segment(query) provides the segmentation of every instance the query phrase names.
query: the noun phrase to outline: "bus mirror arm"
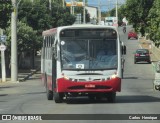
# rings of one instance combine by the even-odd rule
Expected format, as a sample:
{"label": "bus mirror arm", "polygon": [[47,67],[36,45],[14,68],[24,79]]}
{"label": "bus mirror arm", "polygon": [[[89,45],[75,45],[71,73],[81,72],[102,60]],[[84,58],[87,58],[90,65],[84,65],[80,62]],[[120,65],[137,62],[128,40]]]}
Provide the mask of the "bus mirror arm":
{"label": "bus mirror arm", "polygon": [[124,44],[122,47],[122,54],[125,55],[126,55],[126,46]]}
{"label": "bus mirror arm", "polygon": [[53,56],[56,60],[57,58],[57,51],[55,47],[52,48]]}

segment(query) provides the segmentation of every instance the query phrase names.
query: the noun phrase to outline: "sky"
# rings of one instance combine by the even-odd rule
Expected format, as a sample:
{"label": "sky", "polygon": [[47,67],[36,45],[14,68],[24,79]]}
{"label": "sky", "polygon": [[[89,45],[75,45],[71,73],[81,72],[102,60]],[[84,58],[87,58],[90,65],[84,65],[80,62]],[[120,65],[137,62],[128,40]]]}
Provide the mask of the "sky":
{"label": "sky", "polygon": [[[101,3],[100,4],[101,11],[107,11],[114,8],[116,3],[116,0],[88,0],[88,4],[89,6],[93,6],[98,7],[99,4],[97,3]],[[126,0],[118,0],[119,5],[120,4],[124,4]],[[70,2],[72,0],[66,0],[66,2]],[[80,0],[74,0],[78,2]]]}

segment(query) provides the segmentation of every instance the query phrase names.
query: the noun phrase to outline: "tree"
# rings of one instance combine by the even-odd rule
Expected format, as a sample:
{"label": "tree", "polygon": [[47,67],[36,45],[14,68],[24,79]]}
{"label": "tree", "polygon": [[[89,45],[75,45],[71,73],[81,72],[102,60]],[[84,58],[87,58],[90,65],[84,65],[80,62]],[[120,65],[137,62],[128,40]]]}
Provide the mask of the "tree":
{"label": "tree", "polygon": [[148,25],[149,25],[147,29],[148,29],[149,36],[152,41],[154,41],[157,46],[159,46],[160,44],[160,2],[159,0],[155,0],[152,7],[149,12],[148,19]]}
{"label": "tree", "polygon": [[[37,31],[34,31],[32,27],[28,26],[27,24],[20,21],[18,21],[17,24],[17,41],[18,45],[17,43],[18,48],[16,49],[18,49],[18,53],[19,53],[30,50],[33,48],[33,42],[35,46],[36,45],[38,44],[38,43],[36,39],[37,35],[36,36]],[[7,49],[10,53],[11,41],[11,36],[10,32],[11,28],[10,26],[6,29],[5,33],[8,34],[7,40],[7,44],[6,44],[8,48]]]}
{"label": "tree", "polygon": [[68,25],[72,25],[75,21],[76,17],[75,19],[75,16],[70,14],[70,10],[67,6],[67,8],[63,8],[62,6],[57,3],[58,4],[52,4],[51,17],[52,17],[53,27],[64,26]]}
{"label": "tree", "polygon": [[8,25],[8,21],[10,20],[12,8],[11,4],[11,0],[0,0],[0,28],[5,29]]}
{"label": "tree", "polygon": [[50,14],[49,12],[49,8],[47,8],[48,6],[47,7],[47,2],[43,0],[35,0],[32,4],[30,1],[26,0],[27,1],[22,1],[20,5],[19,6],[18,19],[25,23],[26,23],[33,28],[33,29],[38,31],[38,33],[40,33],[44,30],[52,27],[50,26],[53,24],[52,19],[52,17],[48,14]]}
{"label": "tree", "polygon": [[74,23],[75,19],[75,17],[74,16],[70,14],[70,10],[67,8],[63,8],[59,3],[53,2],[52,3],[52,7],[51,11],[49,8],[49,4],[48,1],[44,0],[34,0],[34,1],[32,4],[30,1],[26,0],[27,1],[22,1],[20,5],[19,6],[19,12],[18,16],[19,20],[20,20],[25,23],[29,25],[29,26],[33,28],[33,30],[37,30],[37,36],[39,43],[40,44],[35,47],[41,48],[42,36],[42,31],[45,30],[52,28],[57,28],[55,27],[61,26],[70,25]]}
{"label": "tree", "polygon": [[[18,21],[17,24],[17,42],[18,58],[18,62],[20,66],[22,55],[23,53],[27,51],[27,52],[30,51],[32,52],[35,46],[39,44],[39,42],[37,40],[37,32],[33,30],[33,28],[27,25],[27,24],[20,21]],[[11,42],[11,33],[10,35],[11,31],[10,32],[11,28],[9,25],[8,29],[7,27],[5,32],[7,35],[7,39],[6,43],[7,47],[6,54],[7,70],[11,69],[9,67],[10,62]],[[24,57],[23,59],[25,59]],[[30,61],[32,61],[31,59]]]}

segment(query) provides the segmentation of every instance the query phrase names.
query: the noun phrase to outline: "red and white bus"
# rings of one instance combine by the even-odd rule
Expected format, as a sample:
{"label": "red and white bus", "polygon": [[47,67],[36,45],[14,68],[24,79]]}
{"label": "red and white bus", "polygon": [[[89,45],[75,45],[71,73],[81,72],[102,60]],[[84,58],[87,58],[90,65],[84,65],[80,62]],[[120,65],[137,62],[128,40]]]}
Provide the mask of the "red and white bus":
{"label": "red and white bus", "polygon": [[121,92],[121,80],[123,72],[122,61],[122,55],[126,52],[125,48],[120,41],[118,33],[116,27],[110,27],[99,25],[85,25],[76,25],[59,27],[44,31],[43,32],[43,42],[41,62],[41,66],[42,80],[45,84],[47,95],[48,100],[54,99],[56,103],[60,103],[66,98],[72,96],[87,96],[91,99],[98,99],[101,97],[106,97],[109,102],[115,102],[116,96],[116,92]]}

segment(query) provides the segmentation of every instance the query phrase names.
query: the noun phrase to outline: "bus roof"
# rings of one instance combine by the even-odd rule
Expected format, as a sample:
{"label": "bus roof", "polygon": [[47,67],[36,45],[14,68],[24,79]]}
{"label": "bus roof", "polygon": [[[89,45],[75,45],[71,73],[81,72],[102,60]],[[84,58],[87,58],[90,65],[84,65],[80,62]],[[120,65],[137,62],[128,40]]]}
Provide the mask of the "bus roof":
{"label": "bus roof", "polygon": [[51,28],[53,29],[46,30],[42,32],[43,37],[44,36],[53,34],[57,32],[57,28]]}
{"label": "bus roof", "polygon": [[112,29],[117,30],[117,28],[113,26],[98,25],[88,24],[76,24],[68,26],[63,26],[55,28],[50,29],[42,32],[42,34],[43,36],[52,35],[54,34],[59,30],[70,28],[70,29],[73,28],[71,29],[78,28],[85,28],[89,29],[96,28],[108,28]]}
{"label": "bus roof", "polygon": [[86,24],[73,24],[75,25],[68,26],[58,27],[61,28],[110,28],[117,29],[114,27],[108,26],[100,25]]}

